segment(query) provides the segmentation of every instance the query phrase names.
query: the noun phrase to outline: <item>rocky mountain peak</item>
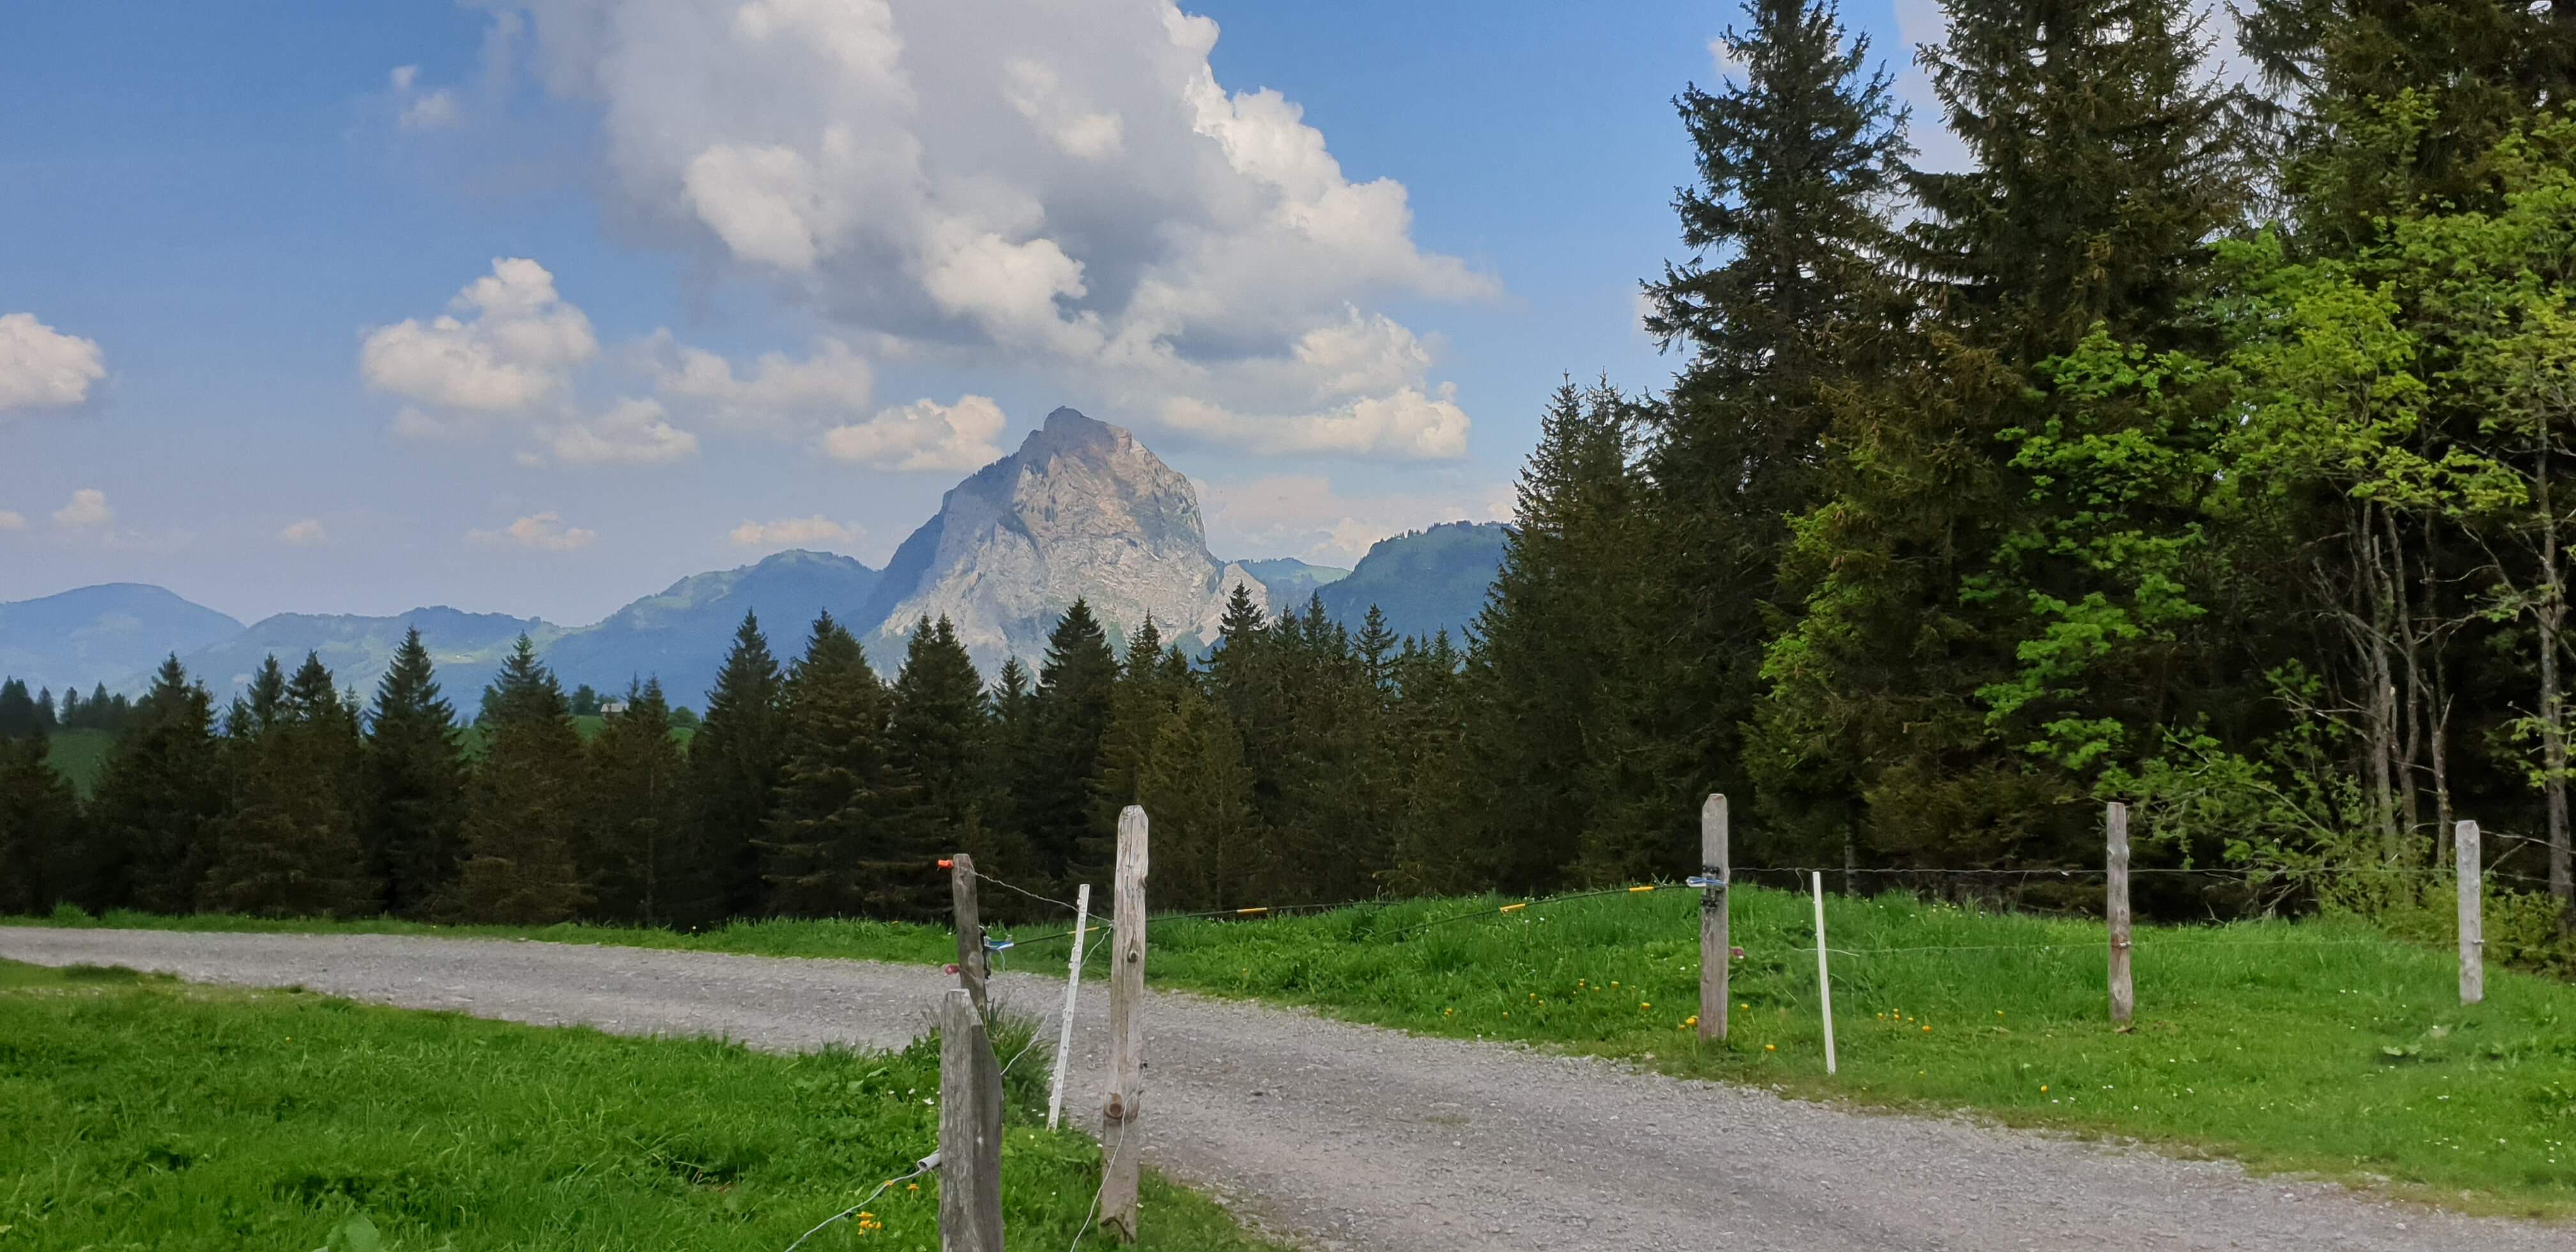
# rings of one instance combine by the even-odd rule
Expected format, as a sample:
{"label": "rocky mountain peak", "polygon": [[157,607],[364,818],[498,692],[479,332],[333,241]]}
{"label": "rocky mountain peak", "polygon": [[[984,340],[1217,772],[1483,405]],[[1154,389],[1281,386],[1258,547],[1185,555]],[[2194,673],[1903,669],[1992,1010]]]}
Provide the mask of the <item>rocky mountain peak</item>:
{"label": "rocky mountain peak", "polygon": [[1151,614],[1166,636],[1190,643],[1213,637],[1228,591],[1239,581],[1263,598],[1261,582],[1209,553],[1194,487],[1121,428],[1060,407],[1010,455],[981,470],[947,494],[938,513],[899,547],[870,606],[882,657],[921,616],[949,616],[979,664],[991,670],[1007,656],[1038,657],[1057,616],[1078,597],[1085,597],[1110,630],[1131,633]]}

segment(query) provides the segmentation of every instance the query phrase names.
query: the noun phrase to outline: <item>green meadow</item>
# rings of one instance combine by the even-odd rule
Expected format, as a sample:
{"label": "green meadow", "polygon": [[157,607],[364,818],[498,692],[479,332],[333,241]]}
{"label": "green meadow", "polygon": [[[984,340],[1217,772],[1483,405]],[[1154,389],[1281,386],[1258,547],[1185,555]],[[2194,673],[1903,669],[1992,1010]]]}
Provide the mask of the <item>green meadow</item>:
{"label": "green meadow", "polygon": [[[0,1249],[284,1248],[346,1251],[549,1247],[591,1250],[736,1249],[776,1252],[936,1147],[937,1044],[924,1040],[899,1053],[843,1051],[779,1057],[720,1042],[636,1039],[365,1006],[309,994],[212,988],[93,966],[54,971],[0,961]],[[1098,1182],[1098,1149],[1080,1133],[1043,1131],[1043,1062],[1011,1071],[1003,1182],[1011,1248],[1062,1249],[1074,1241]],[[804,1245],[809,1249],[936,1248],[936,1174],[896,1186]],[[1143,1246],[1179,1252],[1250,1252],[1275,1246],[1246,1234],[1214,1203],[1148,1176]]]}

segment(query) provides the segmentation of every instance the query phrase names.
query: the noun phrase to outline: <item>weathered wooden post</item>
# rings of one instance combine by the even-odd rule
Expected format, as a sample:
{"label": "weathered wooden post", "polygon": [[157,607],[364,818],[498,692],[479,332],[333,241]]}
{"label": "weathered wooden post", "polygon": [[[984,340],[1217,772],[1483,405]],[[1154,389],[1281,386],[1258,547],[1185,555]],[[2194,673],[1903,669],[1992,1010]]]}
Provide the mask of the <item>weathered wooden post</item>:
{"label": "weathered wooden post", "polygon": [[1072,934],[1068,978],[1060,1021],[1059,1038],[1051,1084],[1047,1125],[1049,1130],[1058,1129],[1067,1072],[1079,984],[1083,967],[1091,885],[1086,882],[1078,885],[1076,902],[1077,918]]}
{"label": "weathered wooden post", "polygon": [[989,957],[980,920],[974,864],[970,855],[959,851],[949,860],[957,947],[957,967],[960,986],[969,993],[977,1010],[982,1011],[987,1005],[987,977]]}
{"label": "weathered wooden post", "polygon": [[2473,821],[2458,821],[2455,826],[2455,866],[2457,882],[2459,981],[2460,998],[2463,1005],[2479,1004],[2483,998],[2482,859],[2480,827]]}
{"label": "weathered wooden post", "polygon": [[1148,871],[1148,818],[1143,808],[1131,805],[1122,810],[1117,829],[1109,1019],[1110,1039],[1110,1090],[1105,1104],[1102,1139],[1108,1149],[1100,1195],[1100,1225],[1119,1243],[1134,1243],[1138,1226],[1138,1164],[1141,1145],[1136,1134],[1142,1096],[1140,1014],[1143,995],[1147,930],[1145,887]]}
{"label": "weathered wooden post", "polygon": [[970,992],[960,987],[944,994],[941,1019],[940,1182],[940,1228],[942,1252],[1003,1252],[1003,1228],[999,1179],[1002,1107],[1001,1078],[979,1006]]}
{"label": "weathered wooden post", "polygon": [[1729,986],[1732,954],[1728,895],[1730,862],[1727,798],[1722,793],[1708,795],[1701,811],[1702,869],[1696,882],[1701,888],[1701,936],[1702,960],[1698,1033],[1703,1040],[1725,1040],[1728,1034]]}
{"label": "weathered wooden post", "polygon": [[2106,809],[2107,856],[2106,907],[2109,936],[2109,994],[2111,1019],[2116,1028],[2125,1030],[2131,1022],[2135,1001],[2131,960],[2132,918],[2129,881],[2130,855],[2126,804],[2112,801]]}

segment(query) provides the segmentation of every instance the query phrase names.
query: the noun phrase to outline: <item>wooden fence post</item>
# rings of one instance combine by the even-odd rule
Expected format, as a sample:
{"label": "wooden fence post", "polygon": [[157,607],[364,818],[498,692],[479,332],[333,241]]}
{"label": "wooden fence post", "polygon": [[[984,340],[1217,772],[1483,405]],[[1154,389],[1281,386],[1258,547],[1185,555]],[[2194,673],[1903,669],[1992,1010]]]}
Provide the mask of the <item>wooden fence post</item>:
{"label": "wooden fence post", "polygon": [[2109,994],[2111,1019],[2116,1028],[2124,1030],[2130,1026],[2135,1002],[2131,960],[2132,916],[2130,897],[2130,853],[2126,804],[2112,801],[2106,809],[2107,858],[2106,908],[2109,937]]}
{"label": "wooden fence post", "polygon": [[942,1252],[1002,1252],[1004,1240],[1000,1190],[1002,1082],[979,1006],[970,991],[959,987],[944,994],[941,1019],[940,1180],[940,1231]]}
{"label": "wooden fence post", "polygon": [[1728,1037],[1731,954],[1728,890],[1730,874],[1728,810],[1726,796],[1712,793],[1705,799],[1701,814],[1702,865],[1701,930],[1702,960],[1698,1033],[1701,1039],[1723,1041]]}
{"label": "wooden fence post", "polygon": [[988,956],[980,920],[974,864],[970,855],[959,851],[950,860],[952,895],[957,947],[957,967],[960,986],[969,993],[978,1012],[986,1008]]}
{"label": "wooden fence post", "polygon": [[1836,1073],[1837,1063],[1830,992],[1830,981],[1824,907],[1821,885],[1821,870],[1811,871],[1811,887],[1814,910],[1814,929],[1817,957],[1826,1067],[1829,1075]]}
{"label": "wooden fence post", "polygon": [[2463,1005],[2479,1004],[2483,998],[2482,869],[2481,832],[2475,821],[2458,821],[2455,826],[2455,866],[2457,882],[2459,981],[2460,1000]]}
{"label": "wooden fence post", "polygon": [[1148,873],[1148,816],[1141,807],[1129,805],[1121,813],[1117,830],[1109,1020],[1110,1040],[1110,1090],[1105,1104],[1102,1140],[1108,1148],[1100,1197],[1100,1225],[1119,1243],[1135,1242],[1138,1223],[1138,1164],[1141,1145],[1136,1134],[1142,1097],[1140,1015],[1144,986],[1147,928],[1145,886]]}
{"label": "wooden fence post", "polygon": [[1058,1128],[1066,1079],[1079,984],[1083,968],[1091,885],[1086,882],[1078,885],[1076,902],[1077,916],[1071,939],[1068,979],[1060,1022],[1059,1039],[1051,1082],[1047,1126],[1050,1131]]}

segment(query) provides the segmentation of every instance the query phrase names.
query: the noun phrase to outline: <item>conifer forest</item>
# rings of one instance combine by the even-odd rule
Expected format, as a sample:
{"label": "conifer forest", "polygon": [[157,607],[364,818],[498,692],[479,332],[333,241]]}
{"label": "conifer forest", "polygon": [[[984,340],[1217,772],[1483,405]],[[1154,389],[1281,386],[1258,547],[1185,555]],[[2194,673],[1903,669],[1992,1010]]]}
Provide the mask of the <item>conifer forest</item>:
{"label": "conifer forest", "polygon": [[[2140,909],[2175,919],[2348,908],[2401,925],[2448,916],[2450,885],[2442,868],[2456,819],[2486,828],[2498,927],[2569,959],[2576,469],[2576,1],[2249,0],[2226,48],[2196,9],[2162,0],[1953,0],[1946,36],[1922,56],[1947,118],[1912,117],[1896,102],[1889,54],[1846,30],[1830,0],[1751,0],[1730,37],[1742,71],[1674,100],[1698,176],[1676,191],[1673,259],[1642,283],[1646,324],[1674,369],[1665,379],[1574,378],[1551,397],[1521,477],[1506,564],[1466,637],[1399,638],[1376,616],[1354,631],[1307,604],[1266,612],[1239,588],[1218,640],[1191,655],[1150,624],[1122,639],[1074,602],[1039,657],[980,674],[946,621],[919,621],[900,656],[870,656],[842,623],[744,620],[712,690],[668,693],[645,674],[586,738],[567,694],[526,642],[488,691],[446,692],[417,633],[375,692],[344,691],[318,660],[274,660],[225,708],[173,659],[143,696],[0,694],[0,913],[80,909],[703,926],[746,915],[932,917],[945,908],[948,852],[1036,890],[1104,879],[1116,813],[1132,802],[1154,817],[1156,907],[1208,909],[1442,893],[1539,893],[1696,873],[1700,797],[1731,797],[1737,872],[1819,867],[1839,889],[1968,893],[2041,909],[2099,903],[2039,871],[2101,864],[2103,802],[2129,803],[2140,865],[2245,871],[2143,884]],[[113,730],[116,746],[92,794],[80,795],[46,763],[52,727]],[[1947,124],[1968,149],[1955,168],[1919,169],[1910,133]]]}

